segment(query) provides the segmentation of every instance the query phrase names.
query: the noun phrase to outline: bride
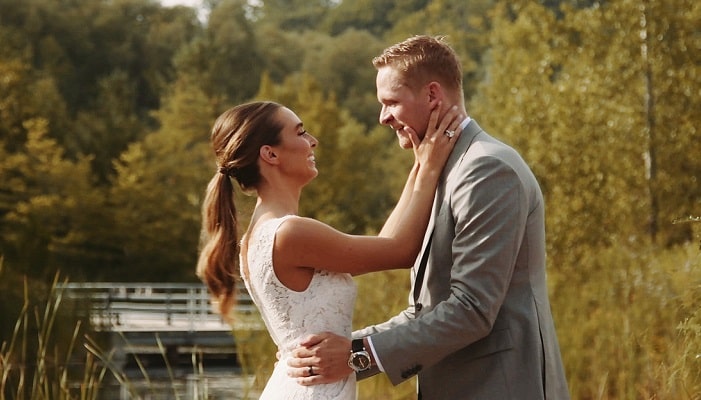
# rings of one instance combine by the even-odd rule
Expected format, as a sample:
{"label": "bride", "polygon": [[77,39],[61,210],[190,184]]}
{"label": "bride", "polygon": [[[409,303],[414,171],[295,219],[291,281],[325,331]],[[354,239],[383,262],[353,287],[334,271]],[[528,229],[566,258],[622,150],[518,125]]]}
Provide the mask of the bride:
{"label": "bride", "polygon": [[[429,218],[437,181],[458,136],[442,134],[456,130],[461,119],[456,109],[452,109],[438,122],[439,105],[432,113],[425,137],[419,140],[414,129],[406,126],[396,131],[410,139],[414,150],[415,160],[400,198],[378,236],[348,235],[316,220],[297,215],[302,188],[318,175],[313,151],[320,144],[305,128],[299,117],[292,110],[273,102],[251,102],[231,108],[218,117],[212,129],[211,140],[218,168],[207,189],[203,207],[203,241],[196,272],[207,285],[221,315],[228,316],[233,305],[235,283],[241,277],[262,316],[268,331],[278,348],[280,358],[262,394],[260,399],[334,399],[351,400],[356,398],[355,378],[350,365],[348,378],[340,382],[314,386],[302,386],[287,375],[285,360],[301,338],[311,333],[329,331],[350,337],[356,287],[351,276],[381,270],[410,267],[418,254]],[[232,177],[243,190],[256,192],[257,202],[248,228],[239,244]],[[240,261],[240,272],[234,267],[237,253]],[[308,375],[315,374],[314,368],[309,368]]]}

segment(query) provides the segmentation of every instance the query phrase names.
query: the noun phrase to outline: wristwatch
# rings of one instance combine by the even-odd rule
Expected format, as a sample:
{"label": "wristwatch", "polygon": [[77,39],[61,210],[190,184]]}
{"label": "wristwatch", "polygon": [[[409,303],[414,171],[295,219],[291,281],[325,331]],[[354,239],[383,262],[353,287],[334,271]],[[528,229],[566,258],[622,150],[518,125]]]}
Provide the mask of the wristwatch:
{"label": "wristwatch", "polygon": [[351,351],[350,356],[348,362],[348,366],[356,372],[364,371],[370,369],[371,365],[371,360],[370,355],[366,349],[365,350],[363,339],[354,339],[351,343]]}

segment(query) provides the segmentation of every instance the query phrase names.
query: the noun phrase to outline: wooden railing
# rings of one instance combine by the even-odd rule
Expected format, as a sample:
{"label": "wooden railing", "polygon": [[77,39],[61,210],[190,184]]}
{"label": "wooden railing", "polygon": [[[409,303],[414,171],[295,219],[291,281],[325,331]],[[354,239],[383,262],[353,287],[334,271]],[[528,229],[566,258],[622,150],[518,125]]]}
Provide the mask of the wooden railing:
{"label": "wooden railing", "polygon": [[[173,283],[124,283],[109,282],[105,283],[69,283],[58,286],[59,291],[65,297],[86,303],[90,320],[94,329],[102,331],[130,332],[197,331],[232,331],[232,326],[224,321],[212,308],[209,295],[205,286],[201,284]],[[237,292],[236,315],[247,317],[235,319],[236,329],[262,329],[255,306],[245,289]]]}

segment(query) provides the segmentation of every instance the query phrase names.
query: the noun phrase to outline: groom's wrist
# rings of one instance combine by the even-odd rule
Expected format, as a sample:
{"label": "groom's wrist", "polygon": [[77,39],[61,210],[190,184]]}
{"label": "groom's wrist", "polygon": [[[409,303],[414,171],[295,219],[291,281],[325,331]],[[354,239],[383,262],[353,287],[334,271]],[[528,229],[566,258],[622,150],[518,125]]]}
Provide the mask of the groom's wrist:
{"label": "groom's wrist", "polygon": [[350,353],[347,365],[357,373],[369,370],[373,366],[372,357],[366,346],[368,346],[364,338],[360,339],[352,339],[351,344]]}

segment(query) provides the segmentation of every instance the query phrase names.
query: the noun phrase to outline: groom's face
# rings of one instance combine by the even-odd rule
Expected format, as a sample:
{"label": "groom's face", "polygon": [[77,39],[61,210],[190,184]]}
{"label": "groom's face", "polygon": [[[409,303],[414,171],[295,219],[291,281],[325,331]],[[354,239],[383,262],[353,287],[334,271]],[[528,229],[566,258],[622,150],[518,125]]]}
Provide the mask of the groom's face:
{"label": "groom's face", "polygon": [[414,90],[404,84],[400,72],[388,65],[378,68],[376,80],[377,98],[381,105],[379,121],[382,125],[390,126],[395,132],[401,147],[407,149],[412,147],[406,127],[412,128],[417,134],[420,139],[424,138],[432,105],[429,96],[427,86]]}

